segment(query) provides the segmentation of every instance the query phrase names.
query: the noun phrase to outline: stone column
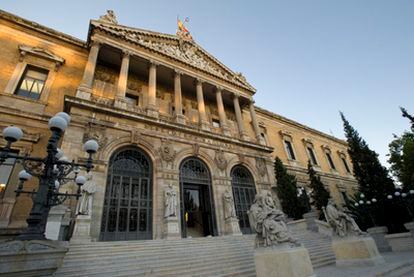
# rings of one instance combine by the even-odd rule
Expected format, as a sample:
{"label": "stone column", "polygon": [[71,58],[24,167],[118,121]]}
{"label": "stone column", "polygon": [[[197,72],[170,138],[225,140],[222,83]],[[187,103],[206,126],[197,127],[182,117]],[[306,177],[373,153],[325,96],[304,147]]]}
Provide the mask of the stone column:
{"label": "stone column", "polygon": [[150,61],[149,71],[148,92],[148,97],[147,114],[150,116],[158,118],[159,112],[156,105],[156,69],[157,65],[154,61]]}
{"label": "stone column", "polygon": [[221,87],[217,87],[216,92],[216,98],[219,116],[221,128],[222,130],[224,135],[230,135],[230,131],[227,124],[227,120],[223,102],[222,97],[222,89]]}
{"label": "stone column", "polygon": [[178,70],[175,70],[174,81],[174,100],[175,112],[175,116],[176,122],[184,124],[185,122],[185,118],[182,112],[182,100],[181,81],[181,77],[182,73]]}
{"label": "stone column", "polygon": [[96,65],[100,47],[100,42],[94,41],[90,49],[88,60],[86,65],[81,83],[77,92],[77,97],[89,100],[92,92],[93,79],[94,77]]}
{"label": "stone column", "polygon": [[117,92],[116,98],[124,99],[125,97],[127,86],[128,77],[129,65],[130,57],[130,53],[126,51],[123,51],[122,55],[123,54],[121,67],[118,81]]}
{"label": "stone column", "polygon": [[247,137],[244,130],[243,121],[242,115],[239,102],[239,95],[238,93],[234,93],[233,101],[236,117],[239,133],[241,139],[245,140]]}
{"label": "stone column", "polygon": [[254,104],[255,103],[252,99],[249,105],[250,112],[253,128],[255,133],[256,139],[257,142],[263,145],[266,143],[261,135],[261,134],[257,119]]}
{"label": "stone column", "polygon": [[202,85],[202,81],[199,79],[197,79],[196,89],[197,95],[198,108],[199,118],[199,123],[202,129],[205,130],[209,130],[209,123],[208,123],[206,114],[204,101]]}

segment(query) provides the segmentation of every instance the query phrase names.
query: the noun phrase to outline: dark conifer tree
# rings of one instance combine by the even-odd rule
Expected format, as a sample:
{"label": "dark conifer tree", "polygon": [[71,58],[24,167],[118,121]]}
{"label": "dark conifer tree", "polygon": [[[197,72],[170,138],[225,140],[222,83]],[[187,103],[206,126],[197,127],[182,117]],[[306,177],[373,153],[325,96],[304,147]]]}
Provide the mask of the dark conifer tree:
{"label": "dark conifer tree", "polygon": [[276,157],[274,165],[275,174],[277,182],[276,191],[282,207],[283,212],[287,214],[287,216],[296,219],[301,219],[306,207],[303,206],[302,202],[299,198],[298,194],[297,183],[295,176],[288,173],[286,168],[278,157]]}
{"label": "dark conifer tree", "polygon": [[310,187],[312,190],[312,199],[313,197],[315,207],[320,211],[323,209],[321,208],[327,205],[330,195],[328,191],[326,189],[320,178],[315,171],[312,165],[309,160],[308,165],[308,172],[310,183]]}

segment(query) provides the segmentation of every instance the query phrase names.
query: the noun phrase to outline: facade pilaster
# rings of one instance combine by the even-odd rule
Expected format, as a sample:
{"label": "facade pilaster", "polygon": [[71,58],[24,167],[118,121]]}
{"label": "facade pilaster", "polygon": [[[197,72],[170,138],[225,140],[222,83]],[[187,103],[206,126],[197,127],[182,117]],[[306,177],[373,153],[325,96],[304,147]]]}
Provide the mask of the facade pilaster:
{"label": "facade pilaster", "polygon": [[216,97],[217,105],[219,116],[220,124],[222,131],[224,135],[230,135],[230,132],[228,127],[226,115],[222,98],[222,89],[221,87],[217,87],[216,92]]}
{"label": "facade pilaster", "polygon": [[242,115],[240,106],[239,101],[239,95],[238,93],[234,93],[233,97],[233,101],[236,117],[238,127],[239,131],[240,138],[244,140],[247,138],[244,128]]}
{"label": "facade pilaster", "polygon": [[254,106],[254,100],[251,100],[249,104],[250,113],[253,127],[255,133],[256,139],[257,142],[263,145],[266,143],[261,135],[260,129],[258,123]]}
{"label": "facade pilaster", "polygon": [[184,124],[185,122],[185,118],[182,111],[182,100],[181,81],[181,77],[182,73],[178,70],[174,70],[174,98],[175,114],[175,118],[176,122]]}
{"label": "facade pilaster", "polygon": [[199,79],[197,79],[196,89],[197,95],[198,108],[199,118],[199,123],[200,125],[203,130],[209,130],[210,128],[207,118],[206,113],[204,99],[202,85],[202,81]]}

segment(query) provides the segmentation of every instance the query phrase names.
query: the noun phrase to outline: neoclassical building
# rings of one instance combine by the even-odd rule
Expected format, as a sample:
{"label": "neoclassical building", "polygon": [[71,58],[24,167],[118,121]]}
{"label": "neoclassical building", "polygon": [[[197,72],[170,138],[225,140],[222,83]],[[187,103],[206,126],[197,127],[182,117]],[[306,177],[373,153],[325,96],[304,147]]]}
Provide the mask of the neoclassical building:
{"label": "neoclassical building", "polygon": [[[345,142],[254,105],[253,97],[256,92],[241,73],[235,73],[198,45],[188,34],[178,31],[176,36],[120,25],[112,13],[90,21],[87,41],[81,40],[3,11],[0,15],[0,128],[15,124],[24,130],[24,138],[15,145],[16,152],[43,156],[49,133],[46,122],[57,112],[64,111],[71,115],[72,120],[61,141],[61,148],[67,157],[81,161],[86,158],[82,148],[83,143],[92,137],[100,144],[92,179],[96,186],[91,213],[90,233],[93,240],[163,239],[166,231],[164,216],[164,191],[169,184],[177,191],[179,232],[182,237],[210,236],[223,235],[229,232],[225,225],[222,195],[229,189],[232,193],[240,229],[244,234],[250,231],[247,213],[256,191],[273,189],[276,183],[273,171],[274,156],[280,157],[292,173],[296,174],[300,187],[307,187],[306,165],[310,159],[337,203],[343,203],[356,186]],[[26,196],[16,197],[17,175],[22,166],[9,159],[0,169],[1,192],[0,197],[0,234],[13,234],[25,227],[25,220],[31,207],[31,199]],[[65,218],[75,219],[76,201],[70,199],[64,203]],[[67,184],[63,191],[75,191],[75,184]],[[33,181],[26,186],[34,189],[37,184]]]}

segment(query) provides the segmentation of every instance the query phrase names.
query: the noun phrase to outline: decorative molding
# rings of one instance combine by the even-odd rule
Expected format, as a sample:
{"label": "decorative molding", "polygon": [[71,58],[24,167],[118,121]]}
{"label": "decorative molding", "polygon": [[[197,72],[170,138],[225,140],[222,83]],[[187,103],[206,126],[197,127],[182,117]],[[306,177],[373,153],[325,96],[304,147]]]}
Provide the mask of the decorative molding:
{"label": "decorative molding", "polygon": [[223,171],[224,170],[228,167],[227,166],[228,163],[223,150],[221,148],[220,150],[216,150],[215,155],[215,156],[214,160],[218,168]]}
{"label": "decorative molding", "polygon": [[172,162],[174,159],[177,153],[174,149],[172,145],[170,140],[164,139],[162,139],[161,142],[162,142],[160,148],[159,146],[158,152],[162,160],[166,161],[167,162]]}
{"label": "decorative molding", "polygon": [[142,134],[141,133],[140,131],[136,130],[132,130],[131,133],[131,142],[132,144],[136,144],[137,145],[141,139]]}
{"label": "decorative molding", "polygon": [[244,154],[240,153],[236,155],[238,155],[238,157],[240,164],[244,164],[246,162],[245,159],[246,159]]}
{"label": "decorative molding", "polygon": [[192,145],[193,149],[193,155],[195,156],[199,156],[200,152],[200,145],[197,143],[196,143]]}
{"label": "decorative molding", "polygon": [[263,177],[267,173],[266,162],[264,158],[256,158],[256,167],[260,175],[261,176]]}
{"label": "decorative molding", "polygon": [[282,137],[283,138],[288,137],[292,139],[293,138],[293,134],[290,132],[286,130],[280,130],[279,133]]}
{"label": "decorative molding", "polygon": [[57,72],[61,65],[65,64],[65,59],[61,57],[56,55],[50,51],[47,50],[43,48],[37,47],[33,47],[26,45],[19,45],[18,48],[19,48],[20,56],[19,60],[22,62],[24,58],[28,53],[35,56],[53,61],[54,63],[55,61],[55,72],[56,70]]}

